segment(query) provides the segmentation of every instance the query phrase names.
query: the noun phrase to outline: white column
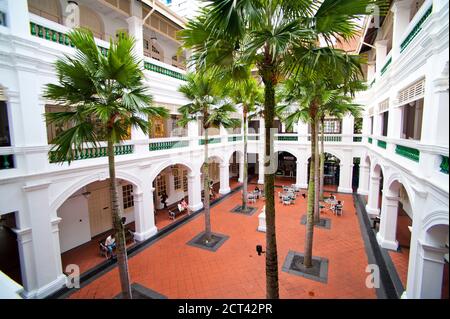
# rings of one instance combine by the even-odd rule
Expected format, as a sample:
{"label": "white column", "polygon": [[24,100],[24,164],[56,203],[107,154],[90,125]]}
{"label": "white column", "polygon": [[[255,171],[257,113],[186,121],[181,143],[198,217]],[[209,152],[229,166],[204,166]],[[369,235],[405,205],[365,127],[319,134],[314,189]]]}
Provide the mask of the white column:
{"label": "white column", "polygon": [[381,76],[381,70],[383,67],[386,61],[387,51],[387,40],[380,40],[375,42],[376,52],[376,72],[377,81]]}
{"label": "white column", "polygon": [[[57,229],[59,220],[56,215],[56,211],[52,212],[49,203],[48,183],[42,183],[40,184],[23,186],[26,194],[26,202],[28,215],[26,219],[22,219],[21,229],[27,221],[31,230],[31,236],[22,239],[19,243],[27,242],[30,246],[19,248],[23,255],[27,250],[33,250],[32,259],[25,262],[33,262],[35,271],[30,275],[34,276],[34,281],[27,277],[27,284],[32,282],[33,286],[26,288],[25,297],[30,298],[42,298],[54,292],[62,287],[66,281],[66,277],[62,272],[61,257],[60,253],[58,233]],[[27,257],[31,257],[29,253]]]}
{"label": "white column", "polygon": [[377,240],[380,246],[386,249],[397,250],[398,246],[398,242],[396,239],[397,226],[398,208],[399,197],[386,194],[387,190],[383,190],[383,196],[381,213],[380,218],[380,226],[379,231],[377,234]]}
{"label": "white column", "polygon": [[299,188],[308,189],[307,172],[308,163],[303,160],[301,160],[297,159],[296,183],[296,187],[301,187]]}
{"label": "white column", "polygon": [[376,68],[375,63],[374,61],[369,61],[367,65],[368,65],[367,78],[367,79],[370,84],[373,79],[374,79],[376,71],[375,66]]}
{"label": "white column", "polygon": [[134,198],[135,220],[135,228],[136,226],[135,239],[138,241],[143,241],[153,236],[157,233],[157,228],[155,224],[155,219],[154,212],[155,212],[153,199],[155,188],[151,187],[151,185],[147,185],[143,191],[144,192],[135,193],[133,194]]}
{"label": "white column", "polygon": [[413,0],[402,0],[400,1],[395,1],[392,6],[391,11],[394,13],[393,18],[393,34],[392,49],[393,47],[392,57],[393,61],[397,60],[397,59],[400,54],[400,47],[401,43],[404,39],[405,32],[408,27],[410,21],[411,11]]}
{"label": "white column", "polygon": [[423,242],[419,239],[418,244],[418,251],[416,261],[416,272],[418,275],[416,278],[417,282],[415,283],[417,286],[416,295],[410,294],[408,288],[408,298],[433,299],[441,299],[442,285],[444,263],[444,255],[448,253],[448,248],[434,246]]}
{"label": "white column", "polygon": [[260,153],[259,155],[258,153],[258,184],[263,185],[265,180],[265,174],[264,157],[264,153]]}
{"label": "white column", "polygon": [[349,150],[344,150],[343,154],[344,154],[342,161],[341,159],[340,170],[340,174],[338,192],[347,193],[352,193],[353,191],[352,186],[353,164],[352,150],[351,149]]}
{"label": "white column", "polygon": [[363,195],[368,195],[369,193],[369,176],[370,168],[369,166],[360,164],[359,181],[358,194]]}
{"label": "white column", "polygon": [[33,244],[32,237],[31,228],[21,228],[19,229],[13,229],[17,236],[18,248],[20,261],[22,285],[25,291],[25,298],[36,286],[36,277],[35,275],[36,271],[34,263],[34,259]]}
{"label": "white column", "polygon": [[342,142],[347,143],[351,143],[353,142],[353,138],[354,124],[354,120],[353,116],[348,115],[344,117],[342,121],[342,134],[344,135],[342,138]]}
{"label": "white column", "polygon": [[371,176],[369,179],[368,204],[367,202],[366,209],[367,213],[371,216],[378,216],[380,215],[380,211],[378,207],[379,197],[380,182],[381,178],[380,176]]}
{"label": "white column", "polygon": [[222,125],[220,125],[219,131],[220,129],[221,142],[222,144],[226,144],[228,141],[228,132],[226,128]]}
{"label": "white column", "polygon": [[191,172],[188,177],[188,195],[189,207],[192,211],[196,211],[201,209],[202,207],[203,209],[203,203],[201,199],[201,194],[202,188],[201,181],[201,177],[200,173],[193,173]]}
{"label": "white column", "polygon": [[223,195],[229,194],[231,190],[229,184],[229,163],[227,162],[223,163],[220,163],[220,186],[219,193]]}
{"label": "white column", "polygon": [[22,37],[31,37],[30,31],[29,18],[28,8],[28,4],[27,0],[6,0],[7,4],[6,11],[6,17],[7,25],[10,30],[11,34],[16,35]]}
{"label": "white column", "polygon": [[191,150],[199,147],[198,136],[199,138],[199,122],[197,121],[190,121],[188,124],[188,136],[190,139],[190,145]]}
{"label": "white column", "polygon": [[238,181],[239,183],[243,183],[244,181],[244,156],[239,153],[238,157],[239,165],[239,177]]}
{"label": "white column", "polygon": [[298,124],[298,131],[299,139],[298,137],[299,143],[305,144],[308,143],[308,137],[307,139],[308,131],[308,124],[302,121],[299,121]]}

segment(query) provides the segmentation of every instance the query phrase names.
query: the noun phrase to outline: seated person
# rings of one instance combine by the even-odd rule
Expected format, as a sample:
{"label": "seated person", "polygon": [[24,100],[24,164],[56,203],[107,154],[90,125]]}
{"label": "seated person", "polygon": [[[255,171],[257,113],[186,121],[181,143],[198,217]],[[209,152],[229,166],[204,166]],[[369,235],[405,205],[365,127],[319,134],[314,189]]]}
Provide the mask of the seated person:
{"label": "seated person", "polygon": [[334,209],[335,213],[342,213],[343,206],[341,202],[342,201],[338,201],[336,205],[335,204]]}
{"label": "seated person", "polygon": [[330,201],[335,201],[336,200],[335,196],[331,193],[330,194],[330,198],[329,196]]}
{"label": "seated person", "polygon": [[113,233],[106,238],[105,243],[106,248],[107,248],[110,255],[109,259],[114,257],[113,250],[116,246],[115,239],[115,234]]}
{"label": "seated person", "polygon": [[182,209],[179,211],[183,211],[186,210],[189,216],[190,214],[190,212],[188,204],[184,198],[183,199],[179,205],[180,205]]}
{"label": "seated person", "polygon": [[255,193],[257,198],[259,199],[259,198],[261,191],[257,185],[254,190],[254,194]]}

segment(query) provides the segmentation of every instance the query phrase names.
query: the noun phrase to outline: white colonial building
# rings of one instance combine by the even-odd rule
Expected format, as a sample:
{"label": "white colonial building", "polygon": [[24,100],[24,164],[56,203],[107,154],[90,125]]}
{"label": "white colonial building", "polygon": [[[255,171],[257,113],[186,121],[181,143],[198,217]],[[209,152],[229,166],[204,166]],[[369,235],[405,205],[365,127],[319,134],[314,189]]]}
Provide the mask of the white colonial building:
{"label": "white colonial building", "polygon": [[[2,218],[0,233],[8,231],[15,240],[7,247],[17,251],[16,271],[5,266],[15,262],[0,260],[0,270],[21,284],[25,298],[43,298],[60,289],[66,281],[64,254],[111,230],[106,149],[102,147],[88,149],[78,154],[71,165],[54,163],[49,155],[50,141],[62,128],[45,124],[43,113],[58,111],[58,106],[42,97],[44,85],[57,82],[53,63],[65,54],[74,54],[74,49],[65,35],[73,26],[80,25],[92,30],[101,49],[106,51],[118,31],[126,30],[137,39],[136,52],[143,60],[146,80],[156,103],[169,109],[172,116],[165,120],[151,119],[154,124],[150,136],[131,129],[128,141],[115,147],[117,176],[120,180],[121,199],[127,224],[133,224],[136,241],[145,241],[161,231],[156,212],[163,208],[160,199],[162,193],[167,193],[169,206],[186,197],[191,209],[196,211],[202,208],[202,191],[203,139],[198,123],[192,122],[185,128],[177,127],[178,107],[189,102],[176,90],[184,82],[186,53],[180,52],[176,32],[184,27],[186,21],[159,1],[143,0],[0,0],[0,214]],[[408,281],[405,294],[406,298],[440,298],[444,266],[448,261],[448,106],[448,0],[394,1],[379,30],[368,22],[358,51],[368,55],[369,63],[366,72],[371,88],[359,96],[358,101],[367,106],[363,119],[327,119],[325,124],[326,172],[328,183],[337,185],[337,192],[367,194],[367,212],[372,216],[381,216],[377,237],[381,247],[392,250],[398,249],[398,218],[400,209],[411,219]],[[275,138],[275,149],[279,158],[277,175],[292,179],[292,183],[306,189],[310,154],[308,125],[300,123],[289,133],[281,122]],[[228,194],[231,180],[242,181],[242,130],[218,128],[211,133],[211,174],[220,194]],[[249,172],[255,183],[263,184],[263,119],[249,122]],[[81,12],[79,22],[74,25],[73,10]]]}

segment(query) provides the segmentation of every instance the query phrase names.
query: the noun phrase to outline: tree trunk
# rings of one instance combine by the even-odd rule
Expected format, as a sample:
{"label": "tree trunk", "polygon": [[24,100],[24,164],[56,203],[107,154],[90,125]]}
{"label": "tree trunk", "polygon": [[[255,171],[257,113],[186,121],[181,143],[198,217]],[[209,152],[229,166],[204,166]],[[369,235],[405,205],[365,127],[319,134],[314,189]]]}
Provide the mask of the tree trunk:
{"label": "tree trunk", "polygon": [[269,170],[273,163],[274,150],[273,139],[271,135],[271,130],[274,126],[275,106],[275,85],[273,72],[268,71],[269,73],[266,78],[265,85],[265,106],[264,110],[265,128],[265,156],[264,160],[265,164],[265,192],[266,200],[265,202],[266,226],[266,293],[268,299],[279,299],[278,269],[277,247],[276,238],[275,215],[274,185],[275,177],[275,172]]}
{"label": "tree trunk", "polygon": [[324,119],[322,116],[321,121],[321,148],[320,153],[321,151],[320,160],[320,200],[323,200],[324,198],[323,193],[324,195],[324,163],[325,159],[324,142]]}
{"label": "tree trunk", "polygon": [[111,208],[113,227],[115,233],[116,253],[122,292],[122,299],[132,299],[132,296],[128,268],[128,264],[126,250],[126,246],[124,230],[124,226],[121,221],[122,214],[118,199],[118,194],[115,171],[114,148],[114,142],[108,139],[107,147],[108,153],[109,175],[111,204]]}
{"label": "tree trunk", "polygon": [[244,128],[243,137],[244,141],[243,162],[244,160],[243,167],[243,189],[242,208],[242,212],[246,212],[248,208],[248,170],[247,151],[248,147],[247,143],[248,139],[247,134],[247,111],[245,106],[244,105],[243,118],[244,123],[243,130]]}
{"label": "tree trunk", "polygon": [[307,217],[306,230],[305,243],[305,247],[304,266],[308,268],[312,266],[312,253],[313,245],[314,223],[314,212],[315,190],[315,178],[314,173],[315,165],[316,157],[315,159],[316,147],[316,133],[315,135],[316,127],[315,112],[313,109],[311,112],[311,157],[308,190]]}
{"label": "tree trunk", "polygon": [[208,155],[209,148],[208,133],[208,129],[204,128],[205,131],[204,136],[205,143],[204,144],[204,163],[203,167],[204,187],[204,205],[205,227],[205,239],[207,242],[211,241],[212,234],[211,233],[210,209],[210,197],[209,190],[210,192],[209,169],[209,153]]}
{"label": "tree trunk", "polygon": [[315,144],[315,151],[314,155],[315,159],[314,164],[314,188],[315,186],[314,195],[314,223],[317,224],[320,222],[320,218],[319,193],[319,169],[320,165],[319,154],[319,145],[318,141],[319,133],[319,121],[316,117],[315,124],[315,130],[313,131],[315,136],[314,140]]}

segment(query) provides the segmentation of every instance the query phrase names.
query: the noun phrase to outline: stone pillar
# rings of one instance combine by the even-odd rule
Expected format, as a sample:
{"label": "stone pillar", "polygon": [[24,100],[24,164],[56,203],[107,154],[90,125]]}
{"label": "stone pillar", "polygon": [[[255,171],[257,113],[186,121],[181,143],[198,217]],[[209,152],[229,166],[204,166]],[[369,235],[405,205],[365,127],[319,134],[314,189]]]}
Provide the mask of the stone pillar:
{"label": "stone pillar", "polygon": [[195,173],[191,172],[188,177],[188,194],[189,208],[193,211],[197,211],[203,208],[203,203],[201,199],[202,186],[201,183],[201,177],[200,173]]}
{"label": "stone pillar", "polygon": [[416,295],[410,295],[408,290],[408,298],[427,299],[440,299],[442,290],[443,269],[445,264],[444,259],[445,254],[448,254],[448,248],[442,247],[438,247],[423,242],[419,239],[418,244],[418,251],[416,261],[416,272],[418,276],[416,277],[417,283],[416,281],[417,288]]}
{"label": "stone pillar", "polygon": [[132,195],[134,195],[135,223],[136,230],[135,235],[135,241],[143,241],[153,236],[157,233],[157,228],[155,224],[154,207],[154,196],[155,188],[151,187],[151,185],[147,185],[143,192],[137,192]]}
{"label": "stone pillar", "polygon": [[191,150],[199,147],[198,136],[199,138],[199,122],[197,121],[190,121],[188,124],[188,136],[190,140],[190,145]]}
{"label": "stone pillar", "polygon": [[366,65],[368,65],[367,78],[368,82],[371,83],[371,82],[375,77],[376,69],[375,62],[371,61]]}
{"label": "stone pillar", "polygon": [[223,195],[229,194],[231,190],[229,184],[229,163],[227,162],[223,163],[220,163],[220,186],[219,193]]}
{"label": "stone pillar", "polygon": [[258,184],[262,185],[264,184],[265,176],[264,156],[264,153],[260,153],[259,155],[258,153]]}
{"label": "stone pillar", "polygon": [[238,159],[239,163],[239,180],[238,178],[239,183],[243,183],[244,181],[244,156],[239,153]]}
{"label": "stone pillar", "polygon": [[21,271],[22,285],[25,292],[23,297],[28,297],[33,290],[36,285],[36,275],[35,277],[36,270],[34,264],[34,255],[33,248],[32,233],[31,228],[22,228],[18,229],[13,229],[17,236],[18,248],[20,261]]}
{"label": "stone pillar", "polygon": [[387,190],[383,190],[383,194],[382,207],[380,218],[380,226],[379,231],[377,234],[377,240],[380,246],[386,249],[397,250],[398,246],[398,242],[396,239],[397,226],[398,208],[399,197],[386,194]]}
{"label": "stone pillar", "polygon": [[369,193],[369,181],[370,167],[366,165],[362,165],[361,163],[360,167],[359,184],[358,190],[358,194],[363,195],[368,195]]}
{"label": "stone pillar", "polygon": [[371,216],[378,216],[380,215],[380,211],[378,207],[379,197],[380,182],[381,178],[380,176],[371,176],[369,179],[368,201],[368,202],[366,206],[366,210],[370,217]]}
{"label": "stone pillar", "polygon": [[345,143],[353,143],[353,138],[354,124],[354,120],[353,116],[348,115],[344,117],[342,121],[342,135],[343,133],[342,142]]}
{"label": "stone pillar", "polygon": [[224,144],[228,143],[228,132],[224,126],[222,125],[220,125],[220,129],[219,127],[220,133],[221,143]]}
{"label": "stone pillar", "polygon": [[296,187],[307,189],[308,187],[307,172],[308,162],[306,162],[302,160],[297,159],[296,183]]}
{"label": "stone pillar", "polygon": [[341,161],[340,168],[340,174],[338,192],[347,193],[352,193],[353,191],[352,186],[353,164],[352,149],[348,149],[350,150],[344,150],[343,155],[344,153],[344,155]]}
{"label": "stone pillar", "polygon": [[406,29],[407,29],[410,21],[411,11],[413,0],[402,0],[400,1],[395,1],[392,6],[391,10],[394,14],[393,19],[393,24],[392,57],[394,63],[397,60],[400,54],[400,47],[401,43],[404,39]]}
{"label": "stone pillar", "polygon": [[299,121],[298,124],[298,131],[299,139],[298,137],[299,143],[305,144],[308,143],[308,124],[302,121]]}
{"label": "stone pillar", "polygon": [[381,76],[381,70],[386,62],[387,50],[387,40],[380,40],[375,42],[376,52],[376,77],[378,81]]}
{"label": "stone pillar", "polygon": [[28,4],[27,0],[6,0],[7,4],[6,9],[6,16],[7,26],[10,30],[11,34],[22,37],[31,37],[30,31],[29,18]]}
{"label": "stone pillar", "polygon": [[[29,298],[41,298],[45,297],[59,289],[65,284],[66,278],[62,271],[61,256],[59,244],[58,228],[58,224],[60,220],[56,215],[56,211],[51,211],[49,203],[49,193],[48,191],[49,183],[44,182],[39,184],[27,185],[23,188],[26,194],[27,217],[21,218],[19,227],[22,229],[17,232],[19,235],[19,250],[21,255],[24,259],[25,263],[32,263],[33,266],[25,265],[23,271],[26,275],[25,284],[32,286],[25,287],[24,297]],[[35,271],[31,271],[33,267]]]}

